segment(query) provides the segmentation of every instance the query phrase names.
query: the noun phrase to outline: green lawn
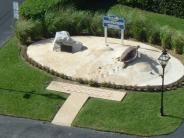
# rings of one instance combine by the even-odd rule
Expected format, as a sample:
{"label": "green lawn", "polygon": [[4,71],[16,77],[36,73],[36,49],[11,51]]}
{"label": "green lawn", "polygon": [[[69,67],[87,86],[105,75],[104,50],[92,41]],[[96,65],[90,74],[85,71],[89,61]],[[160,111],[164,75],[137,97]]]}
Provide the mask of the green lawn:
{"label": "green lawn", "polygon": [[66,99],[66,95],[62,94],[57,94],[49,92],[45,88],[52,79],[52,77],[43,72],[39,70],[35,69],[24,62],[19,55],[21,49],[17,47],[18,43],[17,39],[13,38],[6,43],[4,47],[0,49],[0,114],[10,115],[35,119],[51,121],[52,119],[59,108]]}
{"label": "green lawn", "polygon": [[[173,17],[175,16],[170,16],[161,14],[153,13],[154,12],[149,12],[142,10],[125,6],[121,5],[116,5],[111,8],[110,8],[108,13],[111,13],[122,16],[128,19],[129,20],[137,18],[144,18],[150,21],[154,24],[157,24],[163,26],[169,26],[177,30],[179,30],[183,32],[184,32],[184,19]],[[131,16],[133,17],[130,17]]]}
{"label": "green lawn", "polygon": [[178,90],[170,92],[165,93],[165,112],[168,116],[160,117],[160,93],[143,93],[139,92],[133,93],[129,93],[122,102],[118,102],[105,100],[95,99],[91,99],[87,102],[78,115],[73,123],[74,126],[84,127],[91,128],[108,131],[119,132],[139,135],[146,136],[164,134],[172,132],[180,125],[184,117],[184,103],[183,105],[184,97],[184,89],[178,89]]}

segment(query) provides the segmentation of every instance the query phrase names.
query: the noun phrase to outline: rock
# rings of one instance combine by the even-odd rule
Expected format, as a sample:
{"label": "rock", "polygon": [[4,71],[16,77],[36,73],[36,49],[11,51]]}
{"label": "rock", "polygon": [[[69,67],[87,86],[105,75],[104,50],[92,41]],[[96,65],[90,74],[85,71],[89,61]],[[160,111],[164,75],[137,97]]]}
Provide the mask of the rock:
{"label": "rock", "polygon": [[120,58],[120,61],[126,63],[128,63],[134,60],[138,57],[138,49],[140,46],[135,47],[133,46],[128,48],[122,53],[122,54]]}
{"label": "rock", "polygon": [[62,31],[60,32],[56,32],[55,38],[53,44],[54,45],[53,48],[54,51],[58,52],[62,51],[74,53],[82,50],[83,48],[83,44],[80,42],[76,41],[70,37],[70,34],[66,31]]}

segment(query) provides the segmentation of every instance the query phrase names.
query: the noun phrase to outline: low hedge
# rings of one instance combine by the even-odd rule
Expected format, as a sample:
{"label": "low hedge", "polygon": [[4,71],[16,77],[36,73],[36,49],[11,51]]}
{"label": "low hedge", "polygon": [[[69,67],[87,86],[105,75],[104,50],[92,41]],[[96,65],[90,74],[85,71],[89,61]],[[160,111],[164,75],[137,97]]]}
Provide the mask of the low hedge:
{"label": "low hedge", "polygon": [[59,11],[55,12],[49,12],[45,14],[45,24],[46,28],[45,28],[51,36],[55,35],[55,32],[59,31],[66,30],[72,35],[75,35],[80,34],[86,32],[84,33],[89,33],[90,24],[92,19],[91,20],[92,15],[90,12],[80,11],[74,10],[76,9],[70,8],[72,9],[63,9]]}
{"label": "low hedge", "polygon": [[44,17],[45,12],[46,12],[52,9],[52,8],[56,8],[60,6],[61,5],[62,5],[66,4],[70,2],[70,0],[25,0],[22,4],[20,10],[20,15],[25,18],[30,19],[43,19]]}
{"label": "low hedge", "polygon": [[[161,45],[163,48],[172,49],[178,49],[174,51],[178,54],[182,54],[183,52],[184,44],[182,40],[184,39],[184,37],[183,33],[169,26],[165,26],[158,24],[154,23],[147,17],[145,13],[135,9],[131,11],[131,9],[127,7],[120,5],[116,5],[109,10],[108,14],[111,15],[115,15],[119,16],[124,17],[127,22],[126,23],[125,35],[126,39],[128,37],[134,38],[137,40],[145,42],[149,42],[153,44]],[[177,38],[173,36],[178,36],[181,38],[179,39],[175,39]]]}
{"label": "low hedge", "polygon": [[153,44],[161,45],[160,30],[160,26],[159,25],[156,25],[152,26],[150,29],[149,27],[149,31],[147,33],[148,36],[147,37],[148,42],[152,44]]}
{"label": "low hedge", "polygon": [[96,10],[101,10],[105,11],[109,9],[109,7],[116,3],[117,0],[81,0],[24,0],[24,1],[21,6],[20,10],[20,14],[23,18],[30,19],[44,19],[44,17],[45,13],[49,11],[55,9],[53,10],[57,11],[63,8],[63,7],[67,7],[68,5],[73,6],[80,10],[80,9],[91,10],[95,11]]}
{"label": "low hedge", "polygon": [[103,34],[104,29],[102,25],[102,22],[103,14],[102,14],[98,12],[96,12],[93,16],[91,20],[89,25],[89,29],[88,29],[90,34],[94,35],[97,36],[95,35],[100,36],[104,34],[104,32]]}
{"label": "low hedge", "polygon": [[172,42],[171,42],[173,46],[173,49],[176,51],[174,52],[180,54],[184,53],[184,34],[182,34],[182,33],[177,31],[177,32],[174,33],[174,35],[172,35]]}
{"label": "low hedge", "polygon": [[[132,37],[139,41],[143,41],[146,42],[148,38],[146,37],[148,36],[147,33],[150,26],[146,23],[149,23],[143,18],[136,18],[129,24],[130,28],[129,26],[130,30],[129,28],[129,35],[130,33]],[[128,28],[128,23],[127,26]]]}
{"label": "low hedge", "polygon": [[19,39],[22,44],[27,45],[37,40],[40,40],[41,39],[43,34],[43,30],[41,22],[37,21],[29,20],[18,20],[20,21],[16,22],[16,30],[15,30],[17,38]]}
{"label": "low hedge", "polygon": [[[64,7],[57,11],[53,10],[46,11],[44,15],[44,19],[40,22],[36,20],[21,20],[17,22],[16,32],[17,36],[23,44],[27,44],[35,40],[38,40],[41,36],[50,37],[54,37],[55,32],[64,30],[68,31],[72,35],[85,35],[83,34],[103,36],[104,32],[102,24],[102,18],[105,13],[76,10],[75,8],[69,7],[68,8]],[[175,49],[175,53],[182,54],[184,45],[182,40],[184,36],[180,33],[174,33],[179,31],[171,27],[158,24],[149,19],[146,15],[146,13],[139,10],[133,9],[120,5],[116,5],[109,10],[108,15],[115,15],[120,16],[125,18],[126,22],[125,34],[125,38],[134,38],[140,41],[147,42],[154,44],[160,45],[165,48],[171,49]],[[109,29],[108,36],[115,37],[119,36],[119,31]],[[181,39],[177,39],[172,35],[179,35]],[[177,42],[178,40],[178,44],[176,44]]]}
{"label": "low hedge", "polygon": [[172,36],[175,30],[174,30],[171,28],[167,26],[165,26],[161,28],[160,33],[161,43],[162,47],[168,49],[172,49],[172,47],[173,47],[171,42],[172,40]]}
{"label": "low hedge", "polygon": [[184,1],[182,0],[118,0],[119,3],[125,5],[132,7],[136,7],[141,9],[155,12],[169,15],[173,15],[179,17],[184,18]]}

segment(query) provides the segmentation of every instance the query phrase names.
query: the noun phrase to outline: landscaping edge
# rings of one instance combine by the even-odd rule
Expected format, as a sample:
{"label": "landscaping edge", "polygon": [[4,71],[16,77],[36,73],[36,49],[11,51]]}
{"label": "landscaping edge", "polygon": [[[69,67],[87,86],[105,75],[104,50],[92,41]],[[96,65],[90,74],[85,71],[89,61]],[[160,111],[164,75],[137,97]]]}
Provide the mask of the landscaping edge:
{"label": "landscaping edge", "polygon": [[[87,80],[80,78],[74,78],[70,76],[64,75],[66,74],[58,73],[58,72],[54,70],[49,68],[49,67],[41,65],[42,64],[38,63],[31,58],[27,55],[27,47],[23,46],[21,46],[21,55],[25,60],[27,62],[33,66],[42,70],[56,77],[63,78],[61,79],[68,80],[78,82],[78,83],[88,85],[94,87],[102,87],[116,89],[120,89],[132,91],[150,92],[158,92],[162,90],[162,86],[161,85],[153,86],[148,86],[150,85],[145,86],[141,86],[123,85],[118,85],[113,83],[107,82],[100,83],[96,81],[92,80]],[[166,85],[164,86],[165,90],[169,91],[174,90],[176,90],[178,88],[184,87],[184,76],[177,81],[168,85]]]}

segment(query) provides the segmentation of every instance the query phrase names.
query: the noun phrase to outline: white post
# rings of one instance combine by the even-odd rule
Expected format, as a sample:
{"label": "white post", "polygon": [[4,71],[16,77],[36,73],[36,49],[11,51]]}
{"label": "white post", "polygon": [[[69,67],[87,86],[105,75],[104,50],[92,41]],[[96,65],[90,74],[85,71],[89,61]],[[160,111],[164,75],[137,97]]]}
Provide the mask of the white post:
{"label": "white post", "polygon": [[124,29],[121,29],[121,43],[123,46],[124,42]]}
{"label": "white post", "polygon": [[19,19],[19,3],[15,1],[13,1],[13,15],[15,19]]}
{"label": "white post", "polygon": [[104,31],[105,39],[105,45],[107,45],[107,34],[108,36],[107,31],[107,27],[104,27]]}

